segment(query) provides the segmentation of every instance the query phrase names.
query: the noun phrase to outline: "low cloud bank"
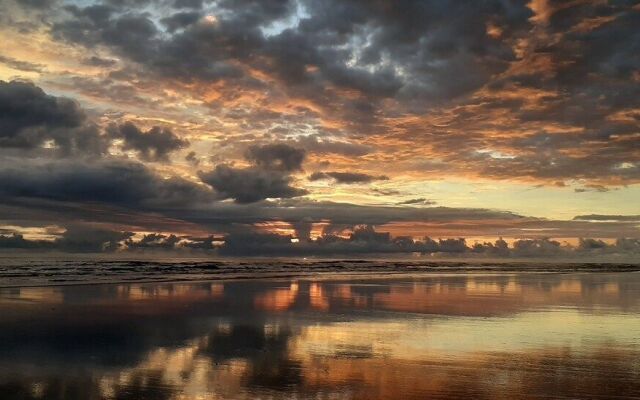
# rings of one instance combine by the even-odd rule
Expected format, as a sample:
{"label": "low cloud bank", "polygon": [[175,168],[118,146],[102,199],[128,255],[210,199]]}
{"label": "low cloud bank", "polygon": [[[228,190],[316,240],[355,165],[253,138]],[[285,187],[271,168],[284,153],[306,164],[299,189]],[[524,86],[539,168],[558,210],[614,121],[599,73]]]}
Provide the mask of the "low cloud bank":
{"label": "low cloud bank", "polygon": [[501,238],[493,242],[475,242],[471,244],[464,238],[446,238],[437,240],[426,237],[417,240],[407,236],[392,237],[388,232],[379,232],[371,225],[357,226],[348,236],[339,236],[333,233],[326,233],[315,239],[301,239],[293,236],[247,230],[220,236],[211,235],[204,237],[182,236],[172,234],[152,233],[137,237],[133,232],[121,232],[81,227],[71,227],[56,240],[30,240],[17,233],[0,235],[0,249],[57,251],[74,253],[85,252],[126,252],[135,253],[151,251],[173,252],[177,255],[194,251],[206,254],[225,256],[308,256],[391,255],[414,254],[471,257],[520,258],[563,258],[607,256],[640,258],[640,238],[619,238],[613,244],[592,238],[580,238],[577,245],[572,245],[548,238],[520,239],[509,244]]}

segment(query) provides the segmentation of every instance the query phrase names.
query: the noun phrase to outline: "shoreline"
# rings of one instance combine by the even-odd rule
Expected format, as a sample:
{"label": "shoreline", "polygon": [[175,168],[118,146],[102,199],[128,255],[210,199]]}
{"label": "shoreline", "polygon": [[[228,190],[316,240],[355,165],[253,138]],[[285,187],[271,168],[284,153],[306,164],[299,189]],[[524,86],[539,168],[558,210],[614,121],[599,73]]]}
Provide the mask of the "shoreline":
{"label": "shoreline", "polygon": [[615,273],[640,273],[640,264],[607,264],[605,268],[593,266],[602,264],[587,264],[557,265],[550,269],[548,265],[523,267],[523,265],[502,265],[491,268],[486,266],[448,267],[434,267],[427,270],[380,270],[372,269],[356,271],[323,270],[319,271],[271,271],[248,273],[233,272],[216,274],[204,277],[200,274],[195,273],[191,274],[187,273],[182,276],[169,276],[165,278],[142,277],[138,279],[132,278],[128,279],[124,276],[113,275],[114,280],[58,281],[29,282],[10,284],[3,284],[0,274],[0,290],[7,289],[110,285],[137,284],[194,284],[212,282],[252,281],[272,281],[298,279],[311,279],[317,281],[331,281],[347,279],[384,280],[396,278],[417,278],[431,276],[449,276],[464,275],[487,276],[521,274],[592,274]]}

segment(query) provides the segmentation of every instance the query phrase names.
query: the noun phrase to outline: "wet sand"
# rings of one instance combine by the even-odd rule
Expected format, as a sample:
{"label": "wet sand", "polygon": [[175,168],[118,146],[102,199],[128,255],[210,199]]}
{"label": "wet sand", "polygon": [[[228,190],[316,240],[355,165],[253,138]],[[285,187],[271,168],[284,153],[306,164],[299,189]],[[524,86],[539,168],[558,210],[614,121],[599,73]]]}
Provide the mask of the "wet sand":
{"label": "wet sand", "polygon": [[573,398],[640,398],[640,272],[565,273],[461,272],[417,273],[410,276],[301,278],[169,283],[142,283],[0,288],[0,399],[232,399],[275,398],[379,399],[470,398],[504,399]]}

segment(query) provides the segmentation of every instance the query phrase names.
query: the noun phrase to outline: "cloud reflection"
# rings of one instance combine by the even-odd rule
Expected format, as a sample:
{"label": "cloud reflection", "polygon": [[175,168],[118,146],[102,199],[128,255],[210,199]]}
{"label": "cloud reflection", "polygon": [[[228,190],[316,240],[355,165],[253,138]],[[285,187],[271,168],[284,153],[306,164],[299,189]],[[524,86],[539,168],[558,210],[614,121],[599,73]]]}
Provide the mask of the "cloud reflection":
{"label": "cloud reflection", "polygon": [[522,274],[472,275],[454,274],[392,279],[265,281],[229,281],[224,283],[111,285],[84,287],[1,289],[0,298],[0,393],[11,393],[10,399],[174,399],[330,397],[341,398],[498,398],[529,398],[553,394],[560,397],[598,397],[612,392],[631,397],[640,394],[639,371],[634,366],[640,362],[638,277],[627,274]]}

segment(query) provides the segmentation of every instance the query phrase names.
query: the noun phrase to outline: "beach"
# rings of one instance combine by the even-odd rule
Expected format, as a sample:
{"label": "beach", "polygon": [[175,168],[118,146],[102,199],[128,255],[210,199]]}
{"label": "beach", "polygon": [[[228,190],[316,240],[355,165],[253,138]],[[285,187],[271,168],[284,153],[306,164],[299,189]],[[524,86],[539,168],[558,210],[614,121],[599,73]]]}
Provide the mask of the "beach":
{"label": "beach", "polygon": [[466,398],[510,399],[547,398],[639,398],[640,389],[640,272],[541,272],[534,269],[526,272],[463,270],[387,274],[298,276],[170,282],[144,282],[17,286],[0,288],[0,392],[3,399],[234,399],[273,398],[381,399]]}
{"label": "beach", "polygon": [[640,393],[640,1],[496,0],[470,1],[402,0],[0,0],[0,400],[207,400],[638,399]]}

